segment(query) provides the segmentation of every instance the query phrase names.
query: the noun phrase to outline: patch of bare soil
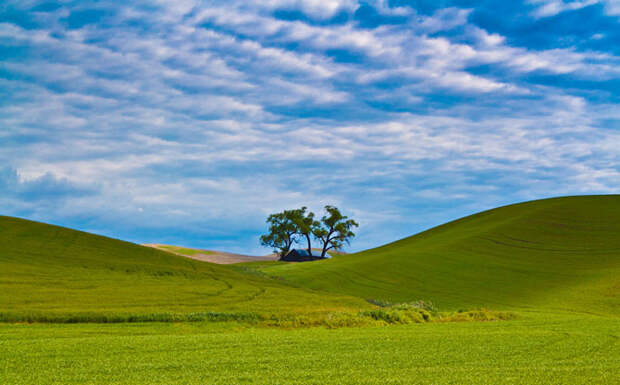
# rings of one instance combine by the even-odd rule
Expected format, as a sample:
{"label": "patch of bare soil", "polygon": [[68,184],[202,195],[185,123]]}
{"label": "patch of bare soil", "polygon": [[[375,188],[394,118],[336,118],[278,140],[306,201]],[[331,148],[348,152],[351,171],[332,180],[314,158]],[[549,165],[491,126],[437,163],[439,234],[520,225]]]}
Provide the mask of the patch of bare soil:
{"label": "patch of bare soil", "polygon": [[272,254],[265,256],[252,256],[219,251],[196,249],[190,249],[194,252],[190,254],[186,254],[161,247],[167,245],[153,244],[144,244],[143,246],[151,247],[175,254],[185,257],[218,264],[231,264],[245,262],[267,261],[276,260],[279,258],[276,254]]}

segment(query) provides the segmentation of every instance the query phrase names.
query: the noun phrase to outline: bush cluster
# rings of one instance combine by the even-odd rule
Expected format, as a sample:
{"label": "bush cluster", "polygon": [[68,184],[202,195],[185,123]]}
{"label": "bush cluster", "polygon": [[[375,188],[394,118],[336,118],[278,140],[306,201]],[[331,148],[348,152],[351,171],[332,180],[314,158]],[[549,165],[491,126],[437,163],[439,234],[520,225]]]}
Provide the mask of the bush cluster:
{"label": "bush cluster", "polygon": [[388,324],[404,324],[428,322],[432,321],[432,316],[428,311],[410,306],[410,305],[405,304],[395,306],[388,309],[379,309],[367,311],[360,313],[362,316],[369,317],[375,320],[384,322]]}

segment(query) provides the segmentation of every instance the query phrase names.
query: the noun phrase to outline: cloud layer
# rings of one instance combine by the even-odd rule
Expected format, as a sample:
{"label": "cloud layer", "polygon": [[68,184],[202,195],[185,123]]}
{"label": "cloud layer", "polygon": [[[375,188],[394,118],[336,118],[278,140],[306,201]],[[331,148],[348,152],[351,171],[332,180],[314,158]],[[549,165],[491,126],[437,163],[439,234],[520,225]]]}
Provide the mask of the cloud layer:
{"label": "cloud layer", "polygon": [[[521,200],[566,194],[617,193],[620,185],[620,59],[617,8],[614,1],[535,1],[464,8],[443,1],[443,9],[421,1],[416,8],[386,2],[329,1],[185,2],[66,2],[61,5],[36,1],[10,2],[0,10],[0,173],[0,209],[2,214],[23,216],[141,242],[166,242],[259,253],[258,240],[267,213],[304,204],[318,211],[323,204],[336,204],[361,222],[360,235],[352,249],[372,247],[474,211]],[[588,27],[570,25],[570,19],[588,16]]]}

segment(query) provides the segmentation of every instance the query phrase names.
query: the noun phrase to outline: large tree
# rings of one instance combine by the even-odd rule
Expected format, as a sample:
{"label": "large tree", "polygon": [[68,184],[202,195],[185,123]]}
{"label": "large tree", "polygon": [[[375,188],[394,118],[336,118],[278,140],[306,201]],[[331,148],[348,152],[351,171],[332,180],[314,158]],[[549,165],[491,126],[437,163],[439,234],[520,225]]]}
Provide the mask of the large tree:
{"label": "large tree", "polygon": [[340,249],[345,243],[349,243],[350,239],[356,235],[350,229],[359,226],[356,222],[341,214],[337,207],[331,206],[325,206],[327,215],[323,216],[320,221],[315,220],[315,214],[304,207],[299,209],[287,210],[269,215],[266,222],[270,225],[268,234],[262,235],[260,239],[262,245],[270,247],[282,257],[289,252],[294,244],[300,242],[300,238],[305,239],[308,253],[312,255],[311,237],[319,240],[322,244],[321,258],[325,257],[327,251],[331,249]]}
{"label": "large tree", "polygon": [[345,243],[349,244],[351,240],[355,235],[351,229],[359,226],[357,222],[345,216],[334,206],[328,206],[330,205],[324,207],[327,214],[322,217],[320,221],[315,221],[313,228],[313,234],[316,239],[322,242],[322,250],[321,257],[324,258],[327,251],[331,249],[340,250]]}
{"label": "large tree", "polygon": [[269,215],[266,221],[269,225],[269,233],[261,236],[260,239],[262,245],[273,248],[274,252],[278,253],[281,257],[286,255],[289,251],[293,243],[296,241],[295,236],[298,232],[297,223],[291,218],[294,217],[290,212],[294,210],[286,210],[283,212]]}

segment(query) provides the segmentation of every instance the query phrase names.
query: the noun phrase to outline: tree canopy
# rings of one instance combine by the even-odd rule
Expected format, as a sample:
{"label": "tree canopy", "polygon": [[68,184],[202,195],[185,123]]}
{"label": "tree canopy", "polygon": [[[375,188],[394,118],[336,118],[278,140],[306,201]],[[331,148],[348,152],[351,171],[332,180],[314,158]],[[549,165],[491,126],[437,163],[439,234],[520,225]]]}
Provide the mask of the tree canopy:
{"label": "tree canopy", "polygon": [[325,257],[326,252],[331,249],[340,250],[345,244],[350,244],[350,240],[356,235],[351,229],[360,225],[357,222],[345,216],[334,206],[328,206],[330,205],[324,207],[327,214],[321,218],[320,222],[316,222],[313,230],[313,234],[316,239],[321,241],[322,245],[322,250],[321,257]]}
{"label": "tree canopy", "polygon": [[293,244],[305,241],[309,255],[312,255],[312,239],[319,241],[321,245],[321,257],[324,258],[328,250],[333,249],[339,250],[355,236],[351,228],[358,227],[358,223],[342,214],[338,208],[329,205],[324,207],[326,214],[320,220],[316,220],[313,212],[309,211],[305,206],[299,209],[287,210],[269,215],[266,221],[269,225],[269,233],[260,237],[261,245],[270,247],[282,257],[286,255],[291,249]]}
{"label": "tree canopy", "polygon": [[291,218],[290,210],[286,210],[286,211],[269,215],[266,221],[269,225],[269,233],[261,236],[260,241],[262,245],[273,248],[281,257],[287,254],[295,241],[295,236],[297,233],[297,225]]}

